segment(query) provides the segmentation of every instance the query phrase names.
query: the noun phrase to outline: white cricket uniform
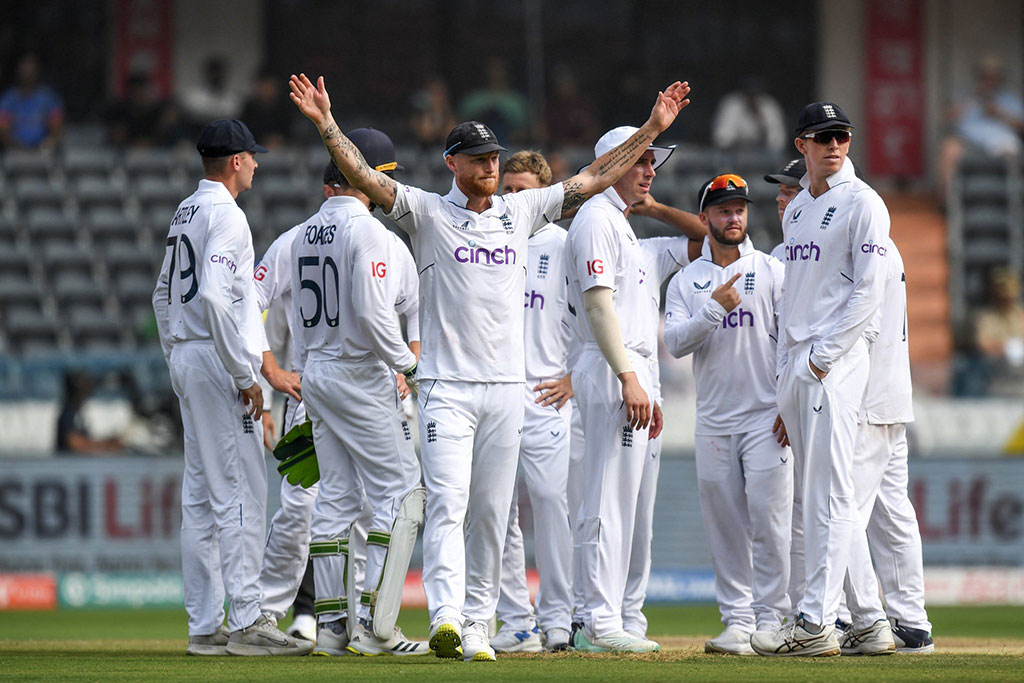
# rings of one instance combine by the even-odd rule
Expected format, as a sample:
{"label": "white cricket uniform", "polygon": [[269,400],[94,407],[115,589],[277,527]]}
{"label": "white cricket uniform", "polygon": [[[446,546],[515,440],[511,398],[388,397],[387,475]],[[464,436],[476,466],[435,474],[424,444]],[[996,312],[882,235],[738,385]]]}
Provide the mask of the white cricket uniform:
{"label": "white cricket uniform", "polygon": [[222,182],[199,180],[197,191],[180,204],[171,221],[164,260],[152,298],[161,341],[169,365],[172,385],[180,403],[185,438],[185,470],[183,478],[181,542],[185,601],[191,636],[215,633],[223,621],[225,592],[229,603],[229,627],[233,631],[248,627],[259,617],[261,597],[258,579],[265,527],[266,481],[261,425],[250,416],[239,392],[256,383],[267,345],[252,283],[253,254],[252,237],[244,214]]}
{"label": "white cricket uniform", "polygon": [[[499,592],[501,556],[513,491],[523,418],[523,397],[525,377],[523,301],[528,235],[560,217],[564,195],[561,184],[490,198],[491,207],[479,214],[466,208],[468,198],[454,183],[445,197],[400,184],[390,217],[411,235],[420,276],[421,357],[417,372],[421,384],[418,397],[421,456],[427,496],[424,536],[424,585],[432,621],[442,620],[487,622],[494,615]],[[473,511],[464,533],[467,507]]]}
{"label": "white cricket uniform", "polygon": [[658,319],[652,307],[643,251],[625,216],[626,206],[613,187],[585,202],[574,219],[566,243],[566,266],[569,280],[568,300],[577,311],[577,323],[584,343],[573,371],[573,383],[584,430],[583,495],[578,522],[583,609],[577,611],[577,619],[585,624],[594,638],[622,631],[622,609],[649,429],[634,430],[628,426],[621,396],[621,386],[597,344],[583,308],[583,292],[595,287],[610,287],[627,356],[644,391],[651,396],[650,360],[656,351],[650,340],[656,339]]}
{"label": "white cricket uniform", "polygon": [[[889,224],[888,210],[877,193],[856,177],[852,162],[847,158],[841,170],[827,179],[829,190],[816,198],[803,191],[787,206],[783,222],[787,263],[781,317],[778,405],[790,439],[797,467],[795,476],[801,478],[796,499],[802,506],[805,584],[798,609],[813,624],[831,624],[836,618],[857,521],[852,469],[859,411],[869,369],[864,332],[880,307],[884,292]],[[829,374],[820,381],[810,369],[809,361]],[[866,604],[878,602],[865,595]],[[809,188],[807,175],[800,182]]]}
{"label": "white cricket uniform", "polygon": [[[776,416],[777,315],[785,273],[783,263],[755,249],[749,237],[739,245],[739,259],[725,267],[715,264],[706,238],[701,258],[673,278],[667,293],[665,341],[675,358],[692,353],[697,392],[696,462],[701,510],[715,574],[716,592],[723,623],[748,633],[779,624],[789,611],[788,584],[793,471],[790,448],[780,446],[771,430]],[[743,276],[732,285],[740,293],[741,303],[729,313],[710,294],[736,274]]]}
{"label": "white cricket uniform", "polygon": [[[916,515],[907,490],[907,449],[906,424],[913,421],[912,388],[909,358],[906,282],[903,260],[894,242],[890,240],[886,256],[888,271],[876,338],[868,345],[871,365],[863,406],[854,463],[854,483],[861,523],[867,526],[867,544],[859,537],[851,552],[846,592],[851,605],[866,591],[878,588],[874,580],[876,570],[888,614],[902,625],[931,632],[931,626],[925,609],[921,541]],[[864,628],[870,625],[870,617],[883,618],[854,608],[854,628]]]}
{"label": "white cricket uniform", "polygon": [[545,632],[555,628],[569,629],[571,617],[571,535],[566,497],[572,405],[568,402],[560,410],[552,406],[540,406],[534,401],[539,394],[532,389],[539,383],[564,377],[568,372],[566,368],[570,331],[564,319],[567,314],[564,255],[566,230],[550,223],[529,237],[524,309],[525,313],[524,330],[526,369],[524,424],[519,456],[525,485],[531,502],[534,529],[544,531],[535,535],[535,555],[540,582],[535,619],[525,578],[525,556],[518,512],[518,493],[514,493],[502,558],[501,589],[497,606],[497,618],[514,630],[531,630],[537,622]]}
{"label": "white cricket uniform", "polygon": [[[313,428],[321,477],[319,494],[313,507],[311,525],[312,547],[348,537],[365,498],[373,512],[369,534],[389,534],[404,497],[419,484],[419,470],[411,438],[397,396],[394,373],[412,367],[416,359],[403,341],[394,305],[398,296],[397,246],[384,226],[354,197],[340,196],[327,198],[317,215],[308,220],[292,244],[291,283],[297,340],[304,351],[303,395]],[[342,554],[313,555],[318,617],[321,622],[344,617],[345,563]],[[387,546],[370,543],[366,550],[365,585],[377,586],[385,558]],[[369,618],[369,605],[360,602],[358,617]]]}

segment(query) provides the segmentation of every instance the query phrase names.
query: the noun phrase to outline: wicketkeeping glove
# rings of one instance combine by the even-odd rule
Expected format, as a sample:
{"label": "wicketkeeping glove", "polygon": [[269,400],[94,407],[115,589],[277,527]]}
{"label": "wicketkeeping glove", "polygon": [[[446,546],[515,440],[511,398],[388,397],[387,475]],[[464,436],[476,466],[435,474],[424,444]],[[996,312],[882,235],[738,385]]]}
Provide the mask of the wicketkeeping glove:
{"label": "wicketkeeping glove", "polygon": [[320,480],[320,474],[312,436],[312,424],[309,420],[294,427],[282,437],[274,449],[273,454],[280,462],[277,468],[278,472],[287,478],[288,482],[293,485],[299,485],[307,489]]}

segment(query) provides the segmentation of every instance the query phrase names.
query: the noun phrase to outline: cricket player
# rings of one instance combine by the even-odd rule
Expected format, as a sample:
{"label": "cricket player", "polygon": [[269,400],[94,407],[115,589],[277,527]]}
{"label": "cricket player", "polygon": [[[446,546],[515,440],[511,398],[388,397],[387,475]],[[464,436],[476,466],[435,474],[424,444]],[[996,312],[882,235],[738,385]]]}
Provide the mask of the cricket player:
{"label": "cricket player", "polygon": [[[318,634],[315,652],[340,656],[346,650],[365,655],[405,655],[428,654],[426,643],[409,641],[395,625],[404,579],[424,509],[419,467],[398,395],[393,372],[412,374],[417,359],[404,342],[394,304],[400,276],[396,272],[396,245],[386,228],[370,214],[371,199],[348,183],[331,163],[325,173],[325,185],[338,187],[295,237],[291,250],[291,286],[297,343],[304,349],[303,396],[312,427],[320,475],[320,489],[312,510],[310,554],[314,561]],[[365,498],[373,513],[367,537],[365,584],[358,606],[347,604],[350,534]],[[372,168],[394,165],[394,149],[389,137],[377,130],[364,128],[352,131],[347,139]],[[346,617],[357,619],[349,638]]]}
{"label": "cricket player", "polygon": [[877,324],[868,328],[870,371],[862,409],[853,469],[854,485],[861,525],[866,525],[867,537],[856,536],[851,552],[845,593],[854,619],[841,641],[842,654],[869,654],[888,650],[888,639],[873,637],[880,626],[857,620],[857,605],[865,591],[878,590],[874,580],[876,570],[897,652],[929,653],[934,651],[931,629],[924,603],[924,584],[920,533],[915,512],[907,491],[907,449],[906,424],[913,421],[912,390],[909,357],[907,314],[906,278],[902,257],[892,239],[886,247],[887,268],[884,298]]}
{"label": "cricket player", "polygon": [[[777,185],[778,189],[776,201],[780,224],[782,223],[786,207],[799,192],[803,189],[800,184],[800,180],[806,172],[806,164],[802,156],[788,161],[776,174],[766,174],[764,178],[765,182]],[[771,250],[771,256],[785,264],[785,243],[781,242]]]}
{"label": "cricket player", "polygon": [[[317,127],[336,164],[353,186],[363,191],[412,236],[420,276],[422,355],[416,374],[420,387],[418,403],[424,478],[428,493],[424,546],[424,584],[431,616],[431,648],[439,657],[493,662],[494,653],[488,642],[488,624],[497,603],[502,549],[515,481],[523,413],[525,372],[522,295],[525,290],[524,262],[528,236],[605,189],[627,171],[687,103],[688,85],[676,82],[659,94],[649,119],[640,130],[582,172],[557,185],[498,197],[498,152],[504,150],[490,130],[476,121],[459,124],[449,134],[444,152],[445,164],[455,174],[451,191],[444,197],[395,182],[369,168],[334,122],[322,77],[315,86],[302,75],[291,77],[292,100]],[[466,508],[473,510],[465,533]]]}
{"label": "cricket player", "polygon": [[[858,416],[869,369],[864,332],[879,309],[884,292],[889,224],[887,209],[878,194],[856,176],[848,156],[853,126],[841,109],[833,103],[815,102],[804,107],[797,122],[795,145],[805,158],[807,173],[801,180],[802,192],[788,205],[784,217],[786,279],[783,290],[778,405],[796,461],[795,476],[802,477],[806,588],[797,599],[799,616],[775,632],[755,632],[750,643],[759,654],[773,656],[833,656],[840,652],[834,624],[858,521],[852,470]],[[864,616],[880,614],[887,630],[876,589],[859,607]],[[886,638],[879,624],[870,638]]]}
{"label": "cricket player", "polygon": [[[259,575],[265,527],[266,473],[262,444],[263,393],[257,381],[267,345],[251,279],[254,259],[251,232],[236,197],[251,187],[257,163],[255,153],[264,151],[241,120],[217,120],[204,127],[197,144],[206,175],[194,193],[180,204],[171,221],[164,260],[152,298],[161,341],[181,409],[185,438],[185,469],[182,488],[182,548],[185,603],[189,618],[189,654],[302,655],[313,645],[284,635],[261,613]],[[228,635],[223,626],[225,593],[229,602]]]}
{"label": "cricket player", "polygon": [[705,651],[751,656],[750,635],[755,631],[771,631],[779,627],[790,606],[787,591],[792,500],[792,461],[790,449],[779,444],[771,432],[776,416],[777,315],[785,268],[777,259],[755,249],[747,233],[749,190],[744,178],[730,172],[705,181],[698,195],[699,214],[709,231],[702,256],[672,279],[667,293],[665,343],[675,358],[693,353],[697,392],[696,461],[701,511],[713,563],[717,597],[725,631],[705,643]]}

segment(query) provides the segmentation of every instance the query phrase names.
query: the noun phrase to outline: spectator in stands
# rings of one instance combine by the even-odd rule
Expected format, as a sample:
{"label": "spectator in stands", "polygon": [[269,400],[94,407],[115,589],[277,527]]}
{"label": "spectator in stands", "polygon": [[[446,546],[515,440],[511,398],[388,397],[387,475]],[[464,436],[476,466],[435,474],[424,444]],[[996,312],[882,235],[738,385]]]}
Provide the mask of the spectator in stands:
{"label": "spectator in stands", "polygon": [[60,139],[63,120],[63,107],[61,99],[55,91],[40,81],[40,61],[35,53],[26,53],[19,59],[16,69],[16,83],[0,97],[0,141],[5,149],[29,148],[52,149]]}
{"label": "spectator in stands", "polygon": [[550,143],[557,145],[589,146],[600,134],[596,118],[589,100],[580,90],[577,79],[566,65],[560,65],[553,71],[553,96],[546,102],[545,123],[547,137]]}
{"label": "spectator in stands", "polygon": [[173,103],[160,100],[148,75],[140,71],[129,76],[125,97],[112,103],[108,109],[107,120],[109,126],[108,133],[111,143],[121,148],[130,147],[138,148],[171,146],[184,137],[179,111]]}
{"label": "spectator in stands", "polygon": [[505,61],[492,57],[487,64],[487,87],[472,92],[464,98],[459,109],[464,120],[477,120],[487,125],[500,140],[523,143],[530,133],[530,110],[526,97],[509,85]]}
{"label": "spectator in stands", "polygon": [[1024,306],[1021,301],[1021,283],[1016,273],[1006,267],[993,270],[990,279],[989,305],[976,313],[974,326],[976,347],[987,362],[990,377],[989,394],[997,396],[1024,396]]}
{"label": "spectator in stands", "polygon": [[244,105],[241,117],[258,138],[269,148],[278,148],[284,145],[290,137],[295,115],[294,107],[288,102],[286,81],[265,70],[258,76],[251,95]]}
{"label": "spectator in stands", "polygon": [[225,60],[217,55],[207,59],[203,66],[201,83],[186,90],[180,98],[190,124],[200,129],[212,120],[239,118],[243,103],[240,96],[228,87],[227,68]]}
{"label": "spectator in stands", "polygon": [[981,60],[975,68],[976,83],[974,93],[959,98],[949,109],[948,119],[952,129],[951,135],[943,143],[940,160],[940,168],[943,196],[947,195],[959,161],[965,153],[971,152],[992,157],[1019,158],[1022,151],[1022,136],[1024,132],[1024,104],[1019,93],[1012,92],[1003,86],[1004,70],[1001,61],[992,55]]}
{"label": "spectator in stands", "polygon": [[447,84],[437,75],[428,78],[424,87],[413,95],[411,103],[413,111],[408,122],[417,142],[422,150],[434,150],[445,141],[448,132],[457,124],[450,100]]}
{"label": "spectator in stands", "polygon": [[120,451],[124,448],[118,439],[97,440],[91,437],[86,427],[82,413],[82,407],[94,389],[95,383],[91,375],[77,371],[67,371],[64,377],[65,392],[64,401],[57,424],[56,448],[60,452],[90,453],[94,454]]}
{"label": "spectator in stands", "polygon": [[766,92],[760,79],[748,76],[743,82],[742,89],[726,95],[721,101],[715,113],[712,123],[712,139],[715,146],[721,149],[758,149],[781,151],[790,142],[791,136],[787,135],[782,108],[776,99]]}

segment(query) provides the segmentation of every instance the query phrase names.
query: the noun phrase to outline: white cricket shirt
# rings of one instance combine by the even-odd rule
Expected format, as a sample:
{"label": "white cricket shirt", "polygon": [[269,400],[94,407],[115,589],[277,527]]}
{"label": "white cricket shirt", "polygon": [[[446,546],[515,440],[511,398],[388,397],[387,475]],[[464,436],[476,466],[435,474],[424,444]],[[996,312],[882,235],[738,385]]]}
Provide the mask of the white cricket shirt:
{"label": "white cricket shirt", "polygon": [[480,214],[466,208],[467,198],[453,181],[451,192],[443,196],[398,183],[395,204],[389,216],[411,235],[419,274],[421,356],[417,374],[418,378],[481,382],[525,382],[523,297],[529,234],[560,216],[564,197],[562,184],[489,198],[492,206]]}
{"label": "white cricket shirt", "polygon": [[[849,351],[864,331],[881,304],[884,290],[890,221],[884,202],[872,188],[856,177],[853,164],[847,157],[841,170],[827,179],[829,189],[816,199],[808,192],[800,192],[787,207],[783,220],[786,261],[786,278],[782,308],[783,332],[780,341],[786,348],[807,342],[812,343],[811,360],[820,369],[828,371],[837,359]],[[809,178],[806,174],[800,184],[805,188],[809,187]]]}
{"label": "white cricket shirt", "polygon": [[305,362],[338,360],[367,361],[379,358],[399,373],[415,365],[415,357],[404,342],[395,306],[400,277],[396,269],[395,244],[384,225],[372,216],[365,205],[354,197],[336,196],[327,199],[317,214],[309,219],[293,242],[291,266],[294,316],[296,337],[306,354]]}
{"label": "white cricket shirt", "polygon": [[569,312],[574,313],[583,347],[598,348],[583,306],[583,292],[596,287],[609,287],[613,292],[614,306],[625,348],[649,359],[656,351],[658,316],[652,313],[650,280],[657,277],[655,273],[648,274],[643,251],[624,213],[628,207],[612,186],[594,196],[584,203],[572,221],[566,242],[566,268],[569,281],[568,294]]}
{"label": "white cricket shirt", "polygon": [[528,244],[528,254],[524,309],[525,313],[524,330],[526,377],[530,382],[561,378],[567,374],[567,358],[571,332],[564,320],[567,314],[564,249],[567,231],[558,225],[548,224],[529,237]]}
{"label": "white cricket shirt", "polygon": [[[726,435],[750,432],[774,421],[777,412],[776,397],[777,309],[781,298],[785,269],[781,262],[755,249],[749,237],[739,246],[740,258],[724,268],[713,263],[706,237],[702,256],[675,276],[669,284],[666,302],[665,341],[670,353],[677,358],[692,353],[697,393],[696,435]],[[741,297],[741,303],[728,313],[710,294],[737,273],[742,275],[733,285]]]}
{"label": "white cricket shirt", "polygon": [[394,303],[396,311],[405,319],[407,338],[410,343],[420,341],[419,320],[418,274],[414,258],[408,248],[398,235],[389,230],[388,234],[393,243],[393,250],[395,265],[394,270],[397,277],[396,299]]}
{"label": "white cricket shirt", "polygon": [[252,278],[254,256],[251,233],[243,212],[223,183],[204,179],[199,181],[197,190],[179,205],[172,218],[166,241],[166,252],[153,296],[153,302],[162,346],[167,357],[175,344],[190,341],[212,340],[219,357],[239,389],[247,389],[257,380],[262,363],[262,353],[268,348]]}
{"label": "white cricket shirt", "polygon": [[904,263],[895,244],[890,238],[886,255],[888,268],[878,327],[877,337],[869,344],[870,370],[864,401],[864,416],[869,424],[901,424],[913,422],[912,387],[909,357],[906,282]]}
{"label": "white cricket shirt", "polygon": [[288,325],[288,329],[293,341],[289,344],[291,367],[297,372],[301,372],[304,367],[302,350],[294,341],[296,333],[291,292],[291,250],[296,237],[304,227],[302,223],[279,235],[268,248],[260,262],[256,266],[253,277],[255,289],[261,312],[268,310],[273,303],[280,300]]}

